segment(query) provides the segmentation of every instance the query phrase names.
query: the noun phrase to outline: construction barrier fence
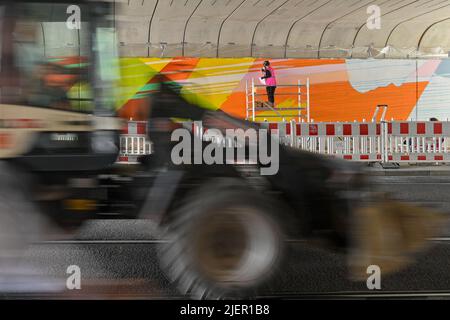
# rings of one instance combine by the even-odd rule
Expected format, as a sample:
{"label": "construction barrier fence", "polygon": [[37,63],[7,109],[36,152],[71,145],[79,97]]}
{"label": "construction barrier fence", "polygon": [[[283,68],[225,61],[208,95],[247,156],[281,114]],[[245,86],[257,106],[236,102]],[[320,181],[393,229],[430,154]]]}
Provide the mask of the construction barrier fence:
{"label": "construction barrier fence", "polygon": [[[278,134],[281,144],[306,151],[321,154],[352,161],[390,163],[419,163],[423,162],[436,163],[450,162],[450,122],[425,121],[421,122],[381,121],[383,122],[312,123],[291,121],[292,122],[261,122],[261,128],[265,128],[273,134]],[[152,150],[152,144],[147,133],[147,123],[143,121],[130,121],[120,138],[120,154],[118,162],[123,163],[137,163],[140,156],[151,154]],[[217,137],[209,135],[207,129],[203,128],[201,122],[183,122],[182,127],[190,130],[197,136],[205,140],[228,145],[233,141],[217,141]]]}
{"label": "construction barrier fence", "polygon": [[393,163],[406,162],[410,163],[421,162],[450,162],[450,122],[398,122],[394,121],[377,123],[373,122],[333,123],[297,123],[293,121],[284,123],[266,123],[262,125],[273,132],[277,129],[281,143],[310,152],[319,153],[348,160],[370,162]]}
{"label": "construction barrier fence", "polygon": [[147,121],[129,121],[126,127],[124,128],[120,137],[120,150],[119,157],[117,162],[123,164],[135,164],[139,163],[139,157],[142,156],[147,155],[152,153],[152,144],[148,136],[147,131]]}

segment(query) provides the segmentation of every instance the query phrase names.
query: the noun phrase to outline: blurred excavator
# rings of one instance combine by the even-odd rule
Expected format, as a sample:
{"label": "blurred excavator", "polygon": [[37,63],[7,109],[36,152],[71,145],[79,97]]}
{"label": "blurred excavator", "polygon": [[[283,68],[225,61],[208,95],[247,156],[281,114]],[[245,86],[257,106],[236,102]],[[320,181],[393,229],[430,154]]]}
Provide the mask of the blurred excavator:
{"label": "blurred excavator", "polygon": [[[437,233],[444,220],[440,215],[375,196],[366,190],[365,176],[357,165],[304,152],[280,144],[278,173],[272,176],[260,176],[261,163],[228,163],[224,165],[174,165],[170,157],[175,142],[171,141],[171,131],[182,126],[175,119],[202,121],[205,128],[228,129],[259,129],[259,125],[231,117],[220,111],[208,111],[186,101],[179,93],[176,85],[163,77],[156,82],[160,86],[144,102],[144,113],[148,118],[148,133],[154,145],[154,153],[141,157],[138,165],[118,165],[119,139],[125,121],[118,116],[114,104],[120,75],[111,2],[87,1],[2,1],[0,5],[1,55],[0,68],[0,291],[7,293],[10,287],[2,286],[2,275],[15,268],[25,247],[33,241],[47,239],[54,225],[70,233],[85,220],[107,218],[152,219],[158,227],[161,237],[168,240],[161,245],[159,252],[160,264],[168,279],[184,294],[195,298],[254,297],[260,288],[268,285],[284,267],[287,239],[302,239],[331,250],[345,250],[348,254],[351,277],[365,278],[367,265],[378,264],[385,273],[399,270],[413,261],[413,254],[425,248],[427,238]],[[65,43],[69,39],[79,39],[80,46],[48,49],[43,36],[43,30],[54,35],[53,40]],[[81,12],[79,24],[70,25],[71,14],[77,10]],[[212,142],[202,141],[203,146]]]}

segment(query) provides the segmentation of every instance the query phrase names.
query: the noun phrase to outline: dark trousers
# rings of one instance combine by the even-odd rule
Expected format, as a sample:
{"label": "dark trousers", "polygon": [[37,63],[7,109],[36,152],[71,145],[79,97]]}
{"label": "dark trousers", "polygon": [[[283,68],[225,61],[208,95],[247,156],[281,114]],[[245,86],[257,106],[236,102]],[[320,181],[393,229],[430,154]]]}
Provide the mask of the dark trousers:
{"label": "dark trousers", "polygon": [[267,86],[266,88],[268,99],[269,102],[273,105],[274,105],[275,99],[275,94],[276,86]]}

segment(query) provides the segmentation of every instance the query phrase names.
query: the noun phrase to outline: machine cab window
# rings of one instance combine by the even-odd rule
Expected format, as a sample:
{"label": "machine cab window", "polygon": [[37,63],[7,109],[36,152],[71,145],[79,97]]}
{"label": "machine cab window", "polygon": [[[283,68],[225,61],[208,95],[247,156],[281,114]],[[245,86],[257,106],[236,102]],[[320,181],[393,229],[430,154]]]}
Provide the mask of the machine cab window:
{"label": "machine cab window", "polygon": [[97,15],[87,3],[72,4],[61,2],[41,3],[43,2],[12,2],[2,9],[2,45],[1,78],[1,103],[13,104],[85,112],[93,112],[95,102],[111,108],[113,94],[110,90],[113,83],[118,76],[118,64],[114,49],[114,30],[108,24],[105,12]]}

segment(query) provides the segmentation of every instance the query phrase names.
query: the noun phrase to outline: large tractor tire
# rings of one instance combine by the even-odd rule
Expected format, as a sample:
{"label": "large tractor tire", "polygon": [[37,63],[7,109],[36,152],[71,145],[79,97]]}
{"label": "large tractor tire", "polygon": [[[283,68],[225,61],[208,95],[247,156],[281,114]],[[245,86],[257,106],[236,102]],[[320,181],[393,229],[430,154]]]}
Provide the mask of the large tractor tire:
{"label": "large tractor tire", "polygon": [[7,163],[0,161],[0,292],[9,291],[11,287],[16,288],[23,287],[23,282],[19,283],[15,283],[11,280],[16,276],[30,275],[32,272],[25,258],[25,254],[28,247],[32,242],[40,240],[46,226],[46,221],[39,211],[30,199],[29,188],[27,176]]}
{"label": "large tractor tire", "polygon": [[159,251],[160,264],[167,277],[177,288],[180,293],[194,299],[253,298],[259,294],[261,289],[269,286],[282,266],[285,256],[285,237],[280,217],[281,206],[267,196],[262,195],[250,187],[243,187],[242,182],[231,179],[222,179],[205,185],[185,199],[172,216],[172,221],[168,223],[163,243]]}

